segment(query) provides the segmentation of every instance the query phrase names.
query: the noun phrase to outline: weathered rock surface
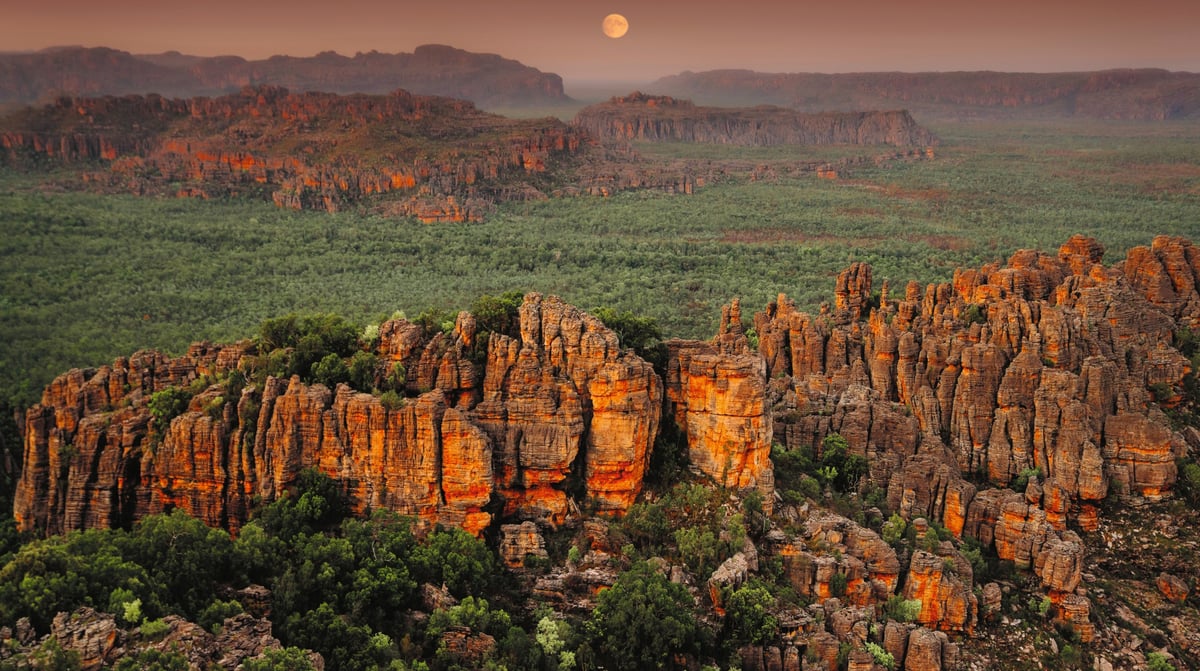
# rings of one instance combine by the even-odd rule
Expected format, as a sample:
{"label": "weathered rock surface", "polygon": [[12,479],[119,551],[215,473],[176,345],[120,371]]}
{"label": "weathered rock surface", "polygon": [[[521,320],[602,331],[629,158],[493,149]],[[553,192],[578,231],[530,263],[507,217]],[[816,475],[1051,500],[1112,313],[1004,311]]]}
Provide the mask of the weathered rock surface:
{"label": "weathered rock surface", "polygon": [[759,489],[769,505],[773,492],[773,473],[770,456],[772,430],[771,415],[766,404],[766,367],[762,357],[751,351],[742,329],[739,305],[735,302],[725,309],[720,331],[712,342],[672,340],[667,343],[668,352],[666,392],[675,424],[684,430],[688,443],[688,455],[692,467],[722,485],[738,490]]}
{"label": "weathered rock surface", "polygon": [[936,138],[903,111],[805,114],[781,107],[762,106],[750,108],[698,107],[690,101],[636,92],[585,108],[575,116],[573,124],[587,130],[596,137],[624,141],[667,141],[751,145],[876,144],[925,147],[936,143]]}
{"label": "weathered rock surface", "polygon": [[958,631],[973,632],[977,620],[978,606],[976,598],[972,591],[972,577],[969,565],[951,552],[949,558],[919,550],[913,553],[903,591],[904,599],[913,599],[921,601],[921,610],[916,622],[931,628]]}
{"label": "weathered rock surface", "polygon": [[[113,615],[85,606],[72,612],[60,612],[54,617],[49,634],[44,640],[53,640],[60,648],[79,654],[81,670],[91,671],[114,666],[124,658],[134,656],[144,650],[151,649],[183,655],[190,668],[236,670],[247,660],[261,657],[266,651],[283,647],[273,635],[271,622],[244,613],[225,619],[219,634],[214,634],[193,623],[173,614],[162,619],[167,628],[165,633],[152,639],[143,637],[138,629],[126,630],[119,627]],[[14,654],[28,654],[45,641],[36,641],[32,631],[28,631],[7,642],[11,646],[0,657],[7,658]],[[324,670],[324,661],[320,654],[310,651],[308,655],[314,669]]]}
{"label": "weathered rock surface", "polygon": [[[1188,364],[1169,344],[1174,330],[1200,315],[1193,250],[1187,241],[1159,237],[1150,249],[1133,249],[1128,260],[1108,270],[1099,263],[1104,250],[1093,240],[1076,236],[1063,245],[1057,257],[1025,250],[1014,254],[1007,264],[957,271],[952,283],[923,288],[910,282],[900,299],[884,296],[876,310],[863,311],[871,291],[870,270],[858,264],[838,277],[835,312],[815,317],[798,312],[783,295],[754,318],[770,377],[775,439],[790,448],[818,446],[825,435],[838,431],[870,465],[868,483],[887,490],[889,505],[906,517],[930,516],[957,534],[967,533],[996,548],[1001,557],[1034,569],[1051,592],[1069,592],[1077,586],[1082,546],[1066,529],[1070,520],[1095,529],[1097,504],[1112,492],[1154,499],[1166,495],[1176,479],[1174,460],[1184,453],[1184,439],[1172,430],[1148,389],[1152,384],[1180,388]],[[997,489],[1036,469],[1024,494]]]}
{"label": "weathered rock surface", "polygon": [[25,466],[16,496],[15,515],[21,528],[46,533],[124,525],[146,515],[179,508],[209,524],[237,530],[247,518],[251,500],[273,501],[307,468],[316,468],[340,481],[355,514],[379,507],[481,533],[497,514],[560,523],[568,511],[567,478],[576,476],[600,510],[621,513],[639,494],[663,406],[662,383],[649,364],[618,346],[616,335],[595,318],[553,297],[530,294],[521,308],[519,330],[512,336],[492,333],[484,361],[472,363],[476,325],[470,314],[460,314],[454,332],[427,340],[406,322],[386,322],[379,354],[389,362],[400,362],[426,390],[397,407],[385,407],[380,398],[339,385],[336,389],[273,377],[241,391],[239,398],[224,398],[225,384],[215,384],[192,397],[188,410],[173,419],[161,436],[154,433],[146,403],[152,393],[171,387],[186,387],[202,375],[221,377],[236,368],[253,347],[248,342],[226,347],[198,344],[177,360],[145,352],[97,370],[74,370],[55,380],[26,418]]}
{"label": "weathered rock surface", "polygon": [[528,521],[519,524],[509,524],[500,526],[499,554],[501,559],[509,569],[523,569],[527,557],[533,557],[543,559],[548,558],[544,539],[535,523]]}

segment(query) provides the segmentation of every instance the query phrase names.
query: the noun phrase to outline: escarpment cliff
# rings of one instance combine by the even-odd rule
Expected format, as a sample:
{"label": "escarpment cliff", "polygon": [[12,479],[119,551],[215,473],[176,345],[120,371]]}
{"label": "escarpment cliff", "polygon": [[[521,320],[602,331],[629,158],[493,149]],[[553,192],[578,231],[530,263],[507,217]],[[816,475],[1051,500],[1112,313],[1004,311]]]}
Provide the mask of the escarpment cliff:
{"label": "escarpment cliff", "polygon": [[[1108,497],[1156,500],[1169,492],[1176,480],[1176,459],[1187,454],[1185,435],[1175,430],[1163,409],[1183,386],[1191,363],[1172,346],[1175,331],[1195,324],[1196,281],[1200,268],[1192,243],[1176,238],[1158,237],[1150,248],[1133,248],[1125,261],[1109,268],[1101,264],[1104,249],[1094,240],[1075,236],[1054,255],[1020,250],[1007,263],[956,272],[952,282],[923,287],[911,282],[898,297],[887,284],[874,295],[869,267],[857,264],[838,277],[835,306],[814,316],[799,311],[782,295],[754,318],[770,377],[775,439],[789,449],[820,450],[822,438],[836,431],[869,465],[868,486],[885,494],[890,507],[906,518],[929,517],[957,535],[974,537],[1002,558],[1034,572],[1052,599],[1086,615],[1087,599],[1078,595],[1084,543],[1067,525],[1096,530],[1100,503]],[[909,591],[931,578],[907,582]]]}
{"label": "escarpment cliff", "polygon": [[585,108],[576,115],[573,124],[600,138],[628,141],[638,140],[713,143],[751,146],[849,144],[909,146],[924,147],[935,144],[936,138],[927,130],[918,125],[906,111],[841,112],[808,114],[780,107],[764,106],[745,108],[699,107],[688,100],[635,93]]}
{"label": "escarpment cliff", "polygon": [[227,94],[249,85],[283,86],[294,90],[342,93],[384,93],[400,87],[421,94],[464,98],[480,104],[533,105],[567,100],[560,77],[493,54],[474,53],[443,45],[418,45],[412,53],[389,54],[373,51],[349,57],[326,51],[311,57],[274,56],[264,60],[248,60],[235,56],[200,57],[171,52],[161,54],[139,55],[103,47],[75,47],[44,50],[40,52],[0,54],[0,102],[32,103],[60,95],[81,96],[148,94],[189,97]]}
{"label": "escarpment cliff", "polygon": [[[770,419],[764,404],[765,368],[742,338],[738,351],[723,352],[710,343],[685,343],[684,374],[693,376],[680,388],[677,377],[666,405],[662,380],[650,364],[620,346],[617,335],[596,318],[554,298],[529,293],[521,305],[514,333],[480,333],[474,316],[460,312],[452,331],[428,335],[423,327],[399,319],[382,323],[376,353],[385,368],[406,370],[403,401],[357,391],[346,385],[305,384],[300,377],[266,376],[261,383],[237,383],[265,364],[250,340],[227,346],[198,344],[174,360],[156,352],[141,352],[96,370],[74,370],[56,379],[25,417],[25,463],[14,513],[21,528],[46,533],[126,525],[140,517],[179,508],[211,525],[237,530],[247,519],[254,503],[275,500],[296,482],[302,470],[314,467],[339,481],[355,513],[384,508],[480,533],[497,518],[520,518],[558,525],[584,497],[600,512],[622,513],[641,491],[664,407],[681,419],[697,469],[735,490],[755,488],[771,496]],[[153,408],[154,394],[188,389],[185,409],[165,421]],[[722,372],[740,370],[741,382],[730,386]]]}
{"label": "escarpment cliff", "polygon": [[282,207],[335,211],[370,195],[387,194],[384,211],[431,221],[477,221],[496,201],[545,196],[536,187],[543,172],[581,151],[581,134],[555,119],[513,120],[480,111],[467,101],[411,94],[399,89],[387,95],[338,95],[322,93],[292,93],[280,87],[257,87],[217,98],[168,99],[157,96],[83,99],[62,98],[45,108],[24,110],[0,121],[0,155],[7,164],[83,163],[85,180],[91,188],[198,197],[260,194]]}
{"label": "escarpment cliff", "polygon": [[[836,278],[832,304],[806,315],[782,295],[746,323],[739,300],[725,307],[712,340],[663,342],[660,371],[632,351],[600,320],[553,297],[532,293],[504,304],[503,315],[461,313],[441,327],[394,318],[379,325],[377,339],[320,359],[322,368],[374,393],[290,374],[299,346],[265,327],[257,342],[193,345],[181,358],[143,351],[98,369],[70,371],[56,379],[25,415],[23,468],[14,511],[19,528],[41,534],[130,524],[146,515],[177,509],[236,532],[257,506],[287,495],[311,468],[331,476],[356,515],[380,508],[498,538],[501,557],[536,598],[589,613],[599,590],[614,584],[625,546],[654,554],[653,563],[725,624],[765,577],[795,593],[797,601],[762,599],[779,628],[737,652],[748,668],[837,668],[840,647],[850,643],[853,668],[872,668],[867,656],[888,654],[905,669],[944,669],[1051,630],[1130,665],[1139,655],[1120,623],[1094,616],[1154,590],[1189,614],[1191,552],[1196,536],[1152,503],[1173,497],[1200,443],[1196,428],[1195,328],[1200,318],[1200,255],[1186,239],[1160,237],[1109,266],[1097,241],[1076,235],[1053,254],[1022,249],[1003,262],[957,271],[948,283],[878,289],[871,266],[854,263]],[[655,447],[679,449],[698,480],[643,491]],[[1118,611],[1147,640],[1179,640],[1179,660],[1193,660],[1194,638],[1182,619],[1140,624]],[[1179,552],[1147,573],[1120,577],[1139,552]],[[1161,518],[1152,525],[1179,542],[1155,548],[1139,516],[1144,509]],[[1010,631],[1011,617],[1041,618],[1032,630]],[[573,553],[556,542],[574,532]],[[591,511],[625,520],[587,518]],[[1168,508],[1191,520],[1196,511]],[[542,537],[548,526],[568,533]]]}

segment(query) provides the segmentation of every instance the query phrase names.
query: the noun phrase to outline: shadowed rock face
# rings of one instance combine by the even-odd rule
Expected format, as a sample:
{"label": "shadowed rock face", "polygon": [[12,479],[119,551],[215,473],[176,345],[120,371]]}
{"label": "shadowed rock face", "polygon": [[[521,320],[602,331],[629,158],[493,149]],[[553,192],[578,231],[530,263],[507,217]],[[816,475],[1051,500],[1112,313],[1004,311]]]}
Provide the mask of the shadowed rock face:
{"label": "shadowed rock face", "polygon": [[339,480],[356,514],[379,507],[480,532],[498,515],[559,523],[568,511],[567,478],[576,477],[601,510],[620,513],[630,506],[640,491],[662,408],[662,385],[649,363],[619,348],[616,336],[595,318],[553,298],[530,293],[520,311],[520,334],[491,336],[485,360],[474,364],[475,319],[462,312],[453,332],[428,339],[407,321],[385,323],[379,354],[390,361],[403,363],[425,390],[398,408],[387,408],[379,398],[340,385],[335,389],[270,376],[260,388],[250,385],[236,398],[222,398],[226,386],[217,384],[196,394],[160,438],[152,436],[148,400],[154,392],[234,369],[254,349],[247,343],[223,347],[197,344],[178,360],[145,351],[97,370],[75,370],[56,379],[27,415],[24,469],[14,511],[20,527],[46,533],[122,525],[149,514],[180,508],[209,524],[237,530],[247,519],[252,500],[268,502],[280,496],[305,468],[314,467]]}
{"label": "shadowed rock face", "polygon": [[237,56],[195,57],[173,52],[142,56],[102,47],[56,49],[31,54],[0,54],[0,102],[33,103],[54,95],[114,95],[155,93],[174,96],[221,95],[255,83],[282,86],[301,91],[324,91],[338,93],[384,93],[401,87],[422,94],[464,98],[480,104],[528,105],[567,100],[560,77],[493,54],[472,53],[444,45],[422,45],[410,53],[387,54],[372,51],[347,57],[328,51],[311,57],[276,56],[251,62]]}
{"label": "shadowed rock face", "polygon": [[596,137],[624,141],[675,141],[756,146],[771,145],[877,144],[926,147],[937,141],[930,132],[920,126],[904,111],[879,111],[806,114],[779,107],[766,106],[742,108],[699,107],[687,100],[634,93],[585,108],[578,113],[572,124],[587,130]]}

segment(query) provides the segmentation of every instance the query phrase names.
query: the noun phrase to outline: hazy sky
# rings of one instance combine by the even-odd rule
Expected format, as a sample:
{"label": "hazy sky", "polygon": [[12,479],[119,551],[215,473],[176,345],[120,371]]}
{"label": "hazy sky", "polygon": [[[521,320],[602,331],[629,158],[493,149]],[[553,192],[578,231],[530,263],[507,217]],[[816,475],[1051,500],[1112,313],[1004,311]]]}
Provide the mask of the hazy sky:
{"label": "hazy sky", "polygon": [[[36,49],[54,45],[108,46],[139,53],[175,50],[198,55],[237,54],[251,59],[281,54],[305,56],[330,49],[350,56],[359,51],[408,52],[422,43],[442,43],[469,50],[497,53],[572,79],[648,80],[687,69],[745,68],[777,72],[810,72],[966,70],[1055,71],[1147,66],[1200,72],[1200,0],[703,0],[191,0],[8,0],[0,16],[0,50]],[[600,20],[611,11],[628,16],[630,32],[618,41],[602,36]]]}

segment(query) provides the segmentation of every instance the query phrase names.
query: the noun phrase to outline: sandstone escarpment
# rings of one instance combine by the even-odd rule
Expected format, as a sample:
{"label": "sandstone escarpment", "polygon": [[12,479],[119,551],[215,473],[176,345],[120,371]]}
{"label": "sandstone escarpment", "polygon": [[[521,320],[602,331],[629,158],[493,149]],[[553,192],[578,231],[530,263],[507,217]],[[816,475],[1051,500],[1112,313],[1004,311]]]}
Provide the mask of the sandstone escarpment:
{"label": "sandstone escarpment", "polygon": [[582,109],[572,122],[597,137],[622,141],[691,142],[757,146],[772,145],[869,144],[925,147],[936,143],[933,134],[919,126],[906,111],[885,111],[803,114],[786,108],[765,106],[744,108],[697,107],[692,101],[635,93]]}
{"label": "sandstone escarpment", "polygon": [[445,45],[420,45],[411,53],[390,54],[373,51],[349,57],[326,51],[311,57],[276,56],[261,60],[248,60],[235,56],[201,57],[173,53],[138,55],[107,48],[62,48],[33,53],[0,55],[0,102],[34,103],[52,95],[114,95],[156,93],[175,96],[220,95],[253,83],[276,85],[303,91],[323,91],[339,93],[384,93],[401,87],[421,94],[464,98],[480,104],[530,105],[567,100],[560,77],[493,54],[472,53]]}
{"label": "sandstone escarpment", "polygon": [[[247,519],[253,501],[273,501],[294,484],[302,469],[315,468],[338,480],[355,514],[379,507],[481,533],[497,515],[562,522],[572,496],[590,496],[601,510],[622,513],[639,494],[662,409],[662,384],[650,365],[619,347],[616,336],[595,318],[553,298],[530,293],[521,307],[518,333],[489,335],[484,360],[473,360],[478,344],[474,317],[462,312],[453,332],[427,338],[421,328],[398,319],[383,325],[379,355],[414,372],[411,383],[420,386],[399,406],[341,384],[334,388],[276,377],[233,390],[225,377],[252,364],[253,345],[195,346],[184,356],[173,360],[157,353],[140,353],[98,370],[75,370],[57,379],[27,415],[24,470],[16,498],[15,515],[20,528],[45,533],[125,525],[146,515],[180,508],[209,524],[236,530]],[[192,395],[186,409],[159,431],[147,405],[153,393],[195,385],[204,374],[212,378]]]}
{"label": "sandstone escarpment", "polygon": [[540,174],[580,152],[583,139],[578,131],[556,120],[513,120],[482,112],[464,100],[416,95],[400,89],[389,94],[341,96],[327,93],[290,93],[285,88],[260,86],[217,98],[167,99],[156,95],[113,98],[63,98],[45,108],[18,113],[0,121],[0,160],[10,164],[36,163],[47,158],[66,163],[88,162],[101,168],[84,176],[91,188],[117,189],[134,193],[208,197],[235,195],[267,196],[280,207],[334,211],[373,195],[388,194],[386,212],[433,221],[477,221],[496,201],[545,197],[535,185]]}
{"label": "sandstone escarpment", "polygon": [[[1190,243],[1159,237],[1151,248],[1134,248],[1125,262],[1109,269],[1100,264],[1103,250],[1095,241],[1077,236],[1064,244],[1057,256],[1021,250],[1007,262],[956,272],[952,283],[924,287],[910,283],[898,300],[886,289],[874,298],[869,269],[857,264],[838,277],[835,310],[814,317],[797,311],[783,295],[754,318],[761,350],[770,372],[775,439],[789,448],[816,448],[827,434],[838,432],[870,466],[864,484],[885,492],[890,507],[908,518],[928,515],[957,535],[972,535],[1003,558],[1034,571],[1057,604],[1078,588],[1084,545],[1067,527],[1069,522],[1094,530],[1100,502],[1110,495],[1156,499],[1168,494],[1176,478],[1174,460],[1187,451],[1182,436],[1174,431],[1149,388],[1181,389],[1190,364],[1171,344],[1173,333],[1200,318]],[[929,570],[911,572],[906,586],[944,584],[931,560]],[[1026,484],[1021,492],[1002,489],[1019,480]],[[1083,604],[1066,602],[1077,620]],[[923,604],[946,601],[932,592]]]}

